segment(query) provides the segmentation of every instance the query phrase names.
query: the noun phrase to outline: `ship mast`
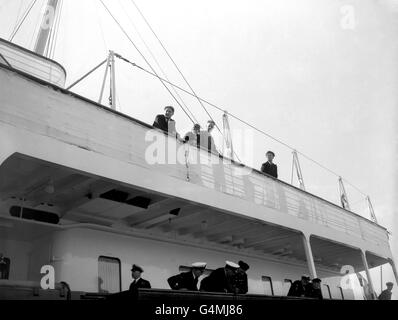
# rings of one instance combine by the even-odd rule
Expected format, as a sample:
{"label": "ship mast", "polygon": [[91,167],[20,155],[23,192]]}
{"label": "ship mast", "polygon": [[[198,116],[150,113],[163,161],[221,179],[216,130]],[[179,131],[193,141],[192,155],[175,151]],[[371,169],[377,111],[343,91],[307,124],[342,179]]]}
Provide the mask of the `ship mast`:
{"label": "ship mast", "polygon": [[42,20],[38,36],[36,42],[34,50],[37,54],[41,55],[45,55],[45,50],[50,36],[52,28],[54,27],[56,14],[59,3],[59,0],[48,0],[48,1]]}

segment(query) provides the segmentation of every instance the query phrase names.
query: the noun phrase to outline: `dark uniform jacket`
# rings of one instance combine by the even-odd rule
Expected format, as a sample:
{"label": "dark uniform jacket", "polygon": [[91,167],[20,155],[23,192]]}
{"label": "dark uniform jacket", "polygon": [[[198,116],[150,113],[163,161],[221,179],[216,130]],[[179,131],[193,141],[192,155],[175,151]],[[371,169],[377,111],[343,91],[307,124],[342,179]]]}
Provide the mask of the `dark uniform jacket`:
{"label": "dark uniform jacket", "polygon": [[278,170],[277,165],[272,163],[267,162],[262,165],[261,172],[262,172],[275,178],[278,178]]}
{"label": "dark uniform jacket", "polygon": [[241,294],[246,294],[248,291],[248,278],[246,273],[237,273],[235,280],[236,293]]}
{"label": "dark uniform jacket", "polygon": [[298,280],[292,284],[288,293],[288,296],[295,297],[305,297],[306,295],[306,290],[308,293],[308,288],[307,291],[305,287],[302,283],[302,281]]}
{"label": "dark uniform jacket", "polygon": [[168,134],[174,135],[175,133],[176,135],[176,128],[175,121],[171,119],[169,120],[166,119],[165,115],[158,115],[155,120],[153,126],[154,127],[163,131]]}
{"label": "dark uniform jacket", "polygon": [[167,280],[172,290],[178,290],[185,289],[191,291],[198,291],[198,286],[197,288],[198,282],[198,278],[195,278],[192,272],[184,272],[186,273],[181,273],[177,275],[171,277]]}
{"label": "dark uniform jacket", "polygon": [[387,289],[383,291],[378,298],[378,300],[391,300],[392,293],[388,290]]}
{"label": "dark uniform jacket", "polygon": [[150,289],[151,287],[151,286],[150,282],[141,278],[137,281],[138,282],[133,281],[130,286],[130,290],[131,292],[135,292],[139,290],[138,289],[142,288],[143,289]]}
{"label": "dark uniform jacket", "polygon": [[211,273],[208,277],[203,279],[201,283],[201,287],[200,290],[203,291],[211,292],[230,293],[235,293],[234,286],[234,279],[232,278],[228,278],[226,275],[225,269],[223,268],[219,268]]}

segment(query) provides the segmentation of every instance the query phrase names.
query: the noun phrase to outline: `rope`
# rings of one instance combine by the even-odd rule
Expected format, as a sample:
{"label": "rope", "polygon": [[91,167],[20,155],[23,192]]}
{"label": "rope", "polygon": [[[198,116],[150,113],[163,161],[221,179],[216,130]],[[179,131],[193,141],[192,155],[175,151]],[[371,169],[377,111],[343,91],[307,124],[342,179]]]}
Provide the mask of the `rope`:
{"label": "rope", "polygon": [[137,5],[134,0],[130,0],[135,7],[145,22],[148,27],[151,31],[173,64],[181,76],[192,92],[194,96],[199,102],[206,112],[210,118],[214,121],[202,102],[198,97],[194,90],[188,81],[167,49],[152,27],[149,22],[145,17],[142,12]]}
{"label": "rope", "polygon": [[27,17],[36,3],[37,1],[38,0],[33,0],[24,15],[20,22],[19,22],[17,27],[12,33],[9,38],[9,41],[12,42],[15,36],[19,31],[21,27],[25,21]]}
{"label": "rope", "polygon": [[37,15],[36,20],[31,24],[36,26],[32,32],[32,34],[31,38],[29,42],[29,48],[33,48],[31,50],[33,51],[34,46],[40,32],[42,22],[42,18],[44,18],[40,15]]}
{"label": "rope", "polygon": [[[144,15],[137,5],[134,0],[130,0],[135,7],[144,21],[155,37],[177,70],[191,91],[193,95],[198,101],[206,113],[213,122],[223,138],[223,140],[227,141],[222,132],[220,128],[207,109],[200,98],[198,96],[193,88],[173,58],[165,46],[152,27],[149,22]],[[238,160],[241,162],[235,151],[234,152],[234,153]]]}
{"label": "rope", "polygon": [[[156,57],[146,42],[143,38],[135,24],[134,25],[133,20],[131,17],[128,13],[128,12],[123,5],[120,0],[119,0],[119,4],[125,13],[131,24],[135,30],[135,31],[146,48],[157,66],[163,75],[164,78],[169,81],[169,79]],[[180,95],[176,89],[172,86],[172,89],[175,94],[180,100],[181,102],[190,114],[196,123],[200,123],[198,121],[185,102]]]}
{"label": "rope", "polygon": [[194,120],[191,117],[187,112],[168,87],[162,79],[156,72],[152,66],[142,53],[134,42],[128,34],[108,8],[103,1],[104,0],[100,0],[101,3],[104,7],[108,13],[121,30],[130,42],[141,56],[149,67],[150,67],[152,71],[160,81],[162,84],[173,98],[175,101],[187,116],[193,124],[195,124]]}
{"label": "rope", "polygon": [[[276,138],[262,130],[257,128],[253,125],[230,113],[228,115],[237,120],[243,124],[271,139],[284,146],[292,151],[296,150],[298,154],[305,158],[309,161],[315,164],[333,175],[337,177],[341,177],[342,176],[303,153],[298,151],[294,148],[288,144]],[[218,106],[202,98],[198,97],[202,102],[222,112],[224,112],[225,109]],[[161,80],[176,88],[184,92],[189,95],[194,96],[194,95],[185,89],[166,80],[164,79]],[[159,76],[134,63],[128,62],[137,68],[154,77],[159,77]],[[362,195],[366,196],[368,195],[349,181],[345,179],[343,179],[344,182],[352,187]]]}

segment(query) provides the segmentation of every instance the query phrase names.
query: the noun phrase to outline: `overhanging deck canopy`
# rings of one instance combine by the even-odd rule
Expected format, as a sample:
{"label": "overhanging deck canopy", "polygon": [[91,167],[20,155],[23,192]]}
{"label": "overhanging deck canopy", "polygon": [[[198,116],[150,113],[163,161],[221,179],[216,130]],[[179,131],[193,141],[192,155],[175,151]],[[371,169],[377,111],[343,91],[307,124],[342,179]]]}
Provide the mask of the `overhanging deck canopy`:
{"label": "overhanging deck canopy", "polygon": [[[38,160],[15,154],[0,167],[0,197],[2,201],[2,214],[18,218],[20,213],[25,214],[29,208],[33,213],[27,218],[34,219],[34,210],[39,214],[54,213],[60,217],[60,224],[87,223],[140,233],[147,233],[160,237],[174,239],[194,244],[200,244],[220,248],[234,249],[244,253],[290,260],[305,264],[306,258],[301,232],[246,217],[226,212],[187,201],[111,181]],[[17,233],[24,233],[22,226],[16,223],[11,229]],[[44,227],[35,226],[38,233]]]}

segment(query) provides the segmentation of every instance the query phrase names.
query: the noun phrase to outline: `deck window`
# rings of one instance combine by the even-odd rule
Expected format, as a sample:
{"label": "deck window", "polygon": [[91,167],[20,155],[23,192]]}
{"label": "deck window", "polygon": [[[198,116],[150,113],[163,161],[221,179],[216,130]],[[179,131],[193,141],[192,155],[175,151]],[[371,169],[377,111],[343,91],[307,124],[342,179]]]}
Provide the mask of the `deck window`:
{"label": "deck window", "polygon": [[98,289],[99,293],[116,293],[121,291],[121,261],[117,258],[101,256],[98,260]]}

